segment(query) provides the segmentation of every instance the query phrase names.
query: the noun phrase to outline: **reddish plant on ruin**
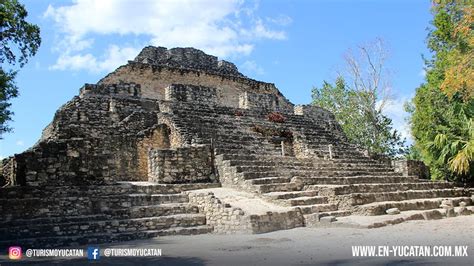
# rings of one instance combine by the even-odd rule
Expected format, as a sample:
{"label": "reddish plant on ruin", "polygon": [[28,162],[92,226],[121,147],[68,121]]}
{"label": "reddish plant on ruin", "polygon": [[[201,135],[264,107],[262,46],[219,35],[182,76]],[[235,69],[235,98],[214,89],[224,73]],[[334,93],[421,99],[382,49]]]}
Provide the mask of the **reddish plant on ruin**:
{"label": "reddish plant on ruin", "polygon": [[238,110],[236,110],[234,114],[234,116],[239,117],[244,116],[244,113],[242,111]]}
{"label": "reddish plant on ruin", "polygon": [[272,112],[267,115],[267,119],[272,122],[279,123],[284,123],[286,121],[286,117],[281,114],[277,112]]}
{"label": "reddish plant on ruin", "polygon": [[259,133],[266,137],[282,137],[288,140],[292,140],[293,138],[293,134],[290,130],[286,129],[282,129],[265,127],[258,125],[253,125],[251,128],[252,131]]}

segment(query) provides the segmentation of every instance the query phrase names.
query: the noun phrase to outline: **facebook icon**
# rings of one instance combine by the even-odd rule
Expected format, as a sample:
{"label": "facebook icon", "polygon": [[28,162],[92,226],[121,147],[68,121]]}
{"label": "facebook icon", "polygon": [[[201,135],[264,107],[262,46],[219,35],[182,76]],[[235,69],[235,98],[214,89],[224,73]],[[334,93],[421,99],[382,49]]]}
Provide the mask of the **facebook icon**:
{"label": "facebook icon", "polygon": [[91,260],[98,260],[100,257],[100,249],[96,247],[88,247],[88,259]]}

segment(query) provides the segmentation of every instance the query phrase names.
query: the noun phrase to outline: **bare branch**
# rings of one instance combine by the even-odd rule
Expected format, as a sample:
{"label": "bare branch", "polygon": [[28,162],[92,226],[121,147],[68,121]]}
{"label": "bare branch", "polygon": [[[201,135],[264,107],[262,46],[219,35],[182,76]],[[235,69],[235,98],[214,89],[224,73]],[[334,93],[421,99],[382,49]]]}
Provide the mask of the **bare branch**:
{"label": "bare branch", "polygon": [[387,51],[381,38],[377,38],[376,40],[370,43],[358,46],[357,53],[350,50],[343,56],[347,66],[346,75],[343,75],[345,79],[349,81],[353,85],[352,89],[369,93],[366,100],[370,102],[374,105],[377,111],[382,111],[385,107],[391,96],[390,77],[388,69],[386,67]]}

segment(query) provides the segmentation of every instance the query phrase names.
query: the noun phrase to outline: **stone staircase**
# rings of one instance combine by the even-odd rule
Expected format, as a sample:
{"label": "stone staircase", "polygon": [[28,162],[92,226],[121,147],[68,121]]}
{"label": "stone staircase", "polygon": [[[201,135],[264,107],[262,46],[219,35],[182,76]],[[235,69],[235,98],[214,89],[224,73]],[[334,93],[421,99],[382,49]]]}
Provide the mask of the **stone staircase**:
{"label": "stone staircase", "polygon": [[[167,103],[172,111],[171,117],[177,127],[186,131],[193,143],[211,143],[211,138],[215,147],[216,161],[222,186],[228,186],[258,194],[263,198],[283,206],[289,206],[300,209],[304,215],[315,214],[321,216],[346,216],[351,214],[374,215],[385,214],[385,210],[396,207],[402,210],[425,210],[438,208],[443,199],[452,198],[456,204],[461,201],[471,204],[470,193],[461,188],[455,188],[452,183],[422,181],[413,176],[404,176],[385,163],[370,158],[354,145],[348,143],[343,135],[327,130],[324,125],[299,115],[284,114],[287,120],[283,123],[270,122],[266,117],[269,111],[240,109],[228,107],[180,103]],[[291,156],[282,156],[280,149],[267,138],[252,130],[256,125],[262,128],[274,128],[290,131],[304,140],[308,152],[305,157]],[[236,117],[236,113],[243,114]]]}
{"label": "stone staircase", "polygon": [[42,190],[29,187],[7,189],[0,194],[0,205],[3,218],[0,224],[0,247],[6,247],[15,244],[25,247],[59,247],[69,245],[79,245],[105,243],[138,239],[167,235],[181,235],[210,233],[214,229],[206,223],[206,216],[200,213],[198,207],[189,203],[188,195],[182,192],[188,190],[214,187],[218,184],[200,184],[172,185],[154,184],[146,182],[122,182],[101,186],[94,186],[48,187]]}

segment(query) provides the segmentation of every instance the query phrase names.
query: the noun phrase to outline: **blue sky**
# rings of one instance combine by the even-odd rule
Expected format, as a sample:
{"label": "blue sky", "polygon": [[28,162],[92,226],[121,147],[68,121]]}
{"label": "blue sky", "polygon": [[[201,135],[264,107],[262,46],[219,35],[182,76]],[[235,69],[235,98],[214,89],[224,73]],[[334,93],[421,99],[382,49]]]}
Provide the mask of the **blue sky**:
{"label": "blue sky", "polygon": [[72,1],[22,0],[29,13],[28,20],[41,27],[42,44],[38,52],[18,74],[17,83],[20,89],[20,96],[12,101],[15,114],[10,125],[15,131],[4,135],[0,143],[0,158],[21,152],[32,146],[39,139],[42,129],[52,120],[56,110],[78,93],[79,88],[85,83],[95,83],[102,77],[135,56],[142,47],[150,44],[168,47],[195,47],[235,63],[243,73],[254,79],[275,83],[287,98],[296,104],[309,103],[311,99],[311,88],[322,84],[323,80],[333,81],[337,70],[344,66],[343,55],[350,49],[379,37],[384,39],[389,51],[387,66],[392,70],[391,83],[393,97],[385,112],[394,120],[395,127],[408,137],[409,133],[404,122],[403,102],[413,97],[416,87],[423,82],[423,62],[420,55],[428,53],[425,42],[430,19],[430,0],[347,0],[265,1],[221,0],[209,1],[167,0],[78,0]]}

